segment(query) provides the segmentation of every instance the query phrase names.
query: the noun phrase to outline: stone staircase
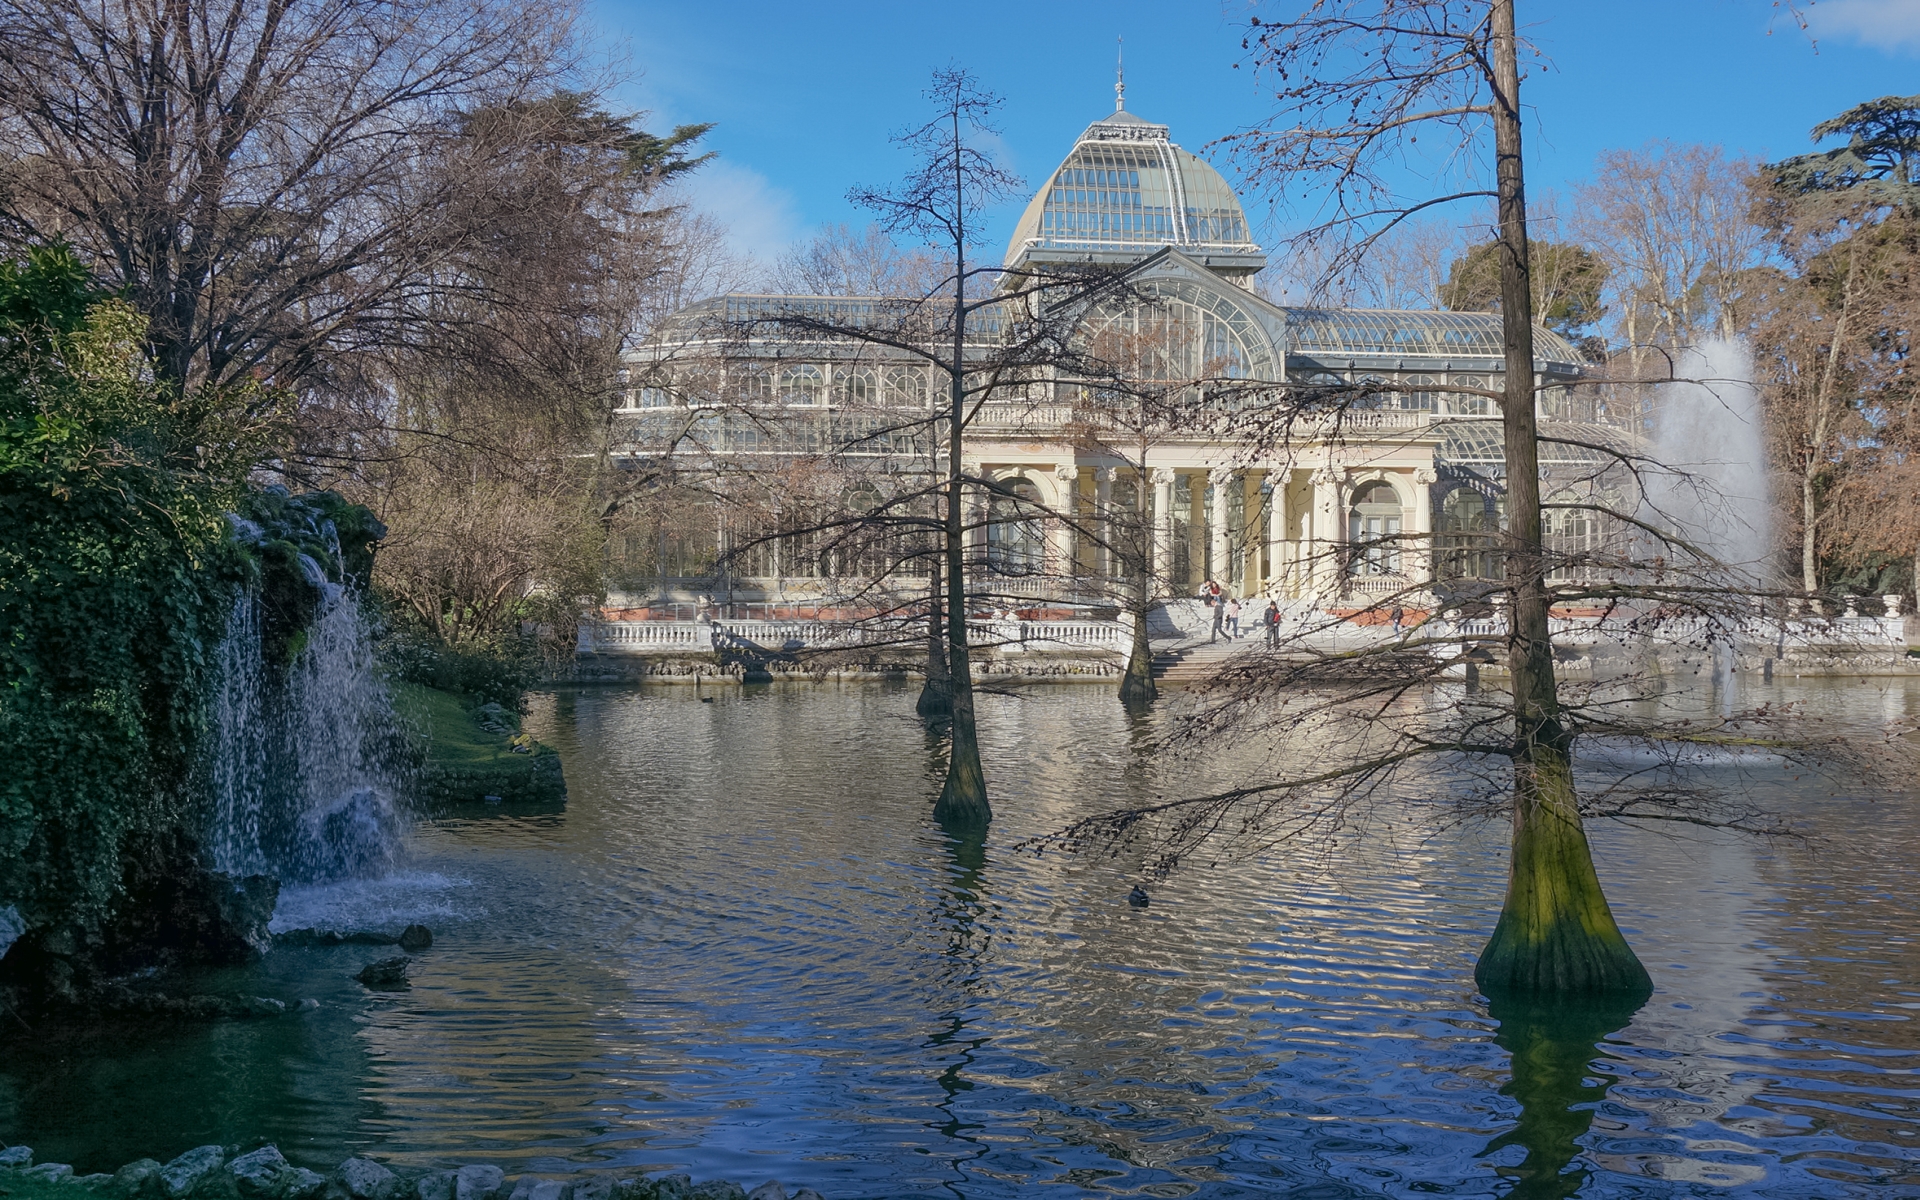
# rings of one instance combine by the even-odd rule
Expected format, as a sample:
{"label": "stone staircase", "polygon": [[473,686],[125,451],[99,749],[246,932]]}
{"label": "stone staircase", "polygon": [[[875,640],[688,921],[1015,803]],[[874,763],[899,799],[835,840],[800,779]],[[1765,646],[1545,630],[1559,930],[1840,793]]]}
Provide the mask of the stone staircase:
{"label": "stone staircase", "polygon": [[1258,638],[1244,636],[1236,641],[1223,640],[1213,643],[1201,640],[1183,642],[1156,653],[1153,662],[1153,674],[1157,685],[1162,688],[1188,687],[1211,679],[1225,660],[1232,655],[1261,644]]}

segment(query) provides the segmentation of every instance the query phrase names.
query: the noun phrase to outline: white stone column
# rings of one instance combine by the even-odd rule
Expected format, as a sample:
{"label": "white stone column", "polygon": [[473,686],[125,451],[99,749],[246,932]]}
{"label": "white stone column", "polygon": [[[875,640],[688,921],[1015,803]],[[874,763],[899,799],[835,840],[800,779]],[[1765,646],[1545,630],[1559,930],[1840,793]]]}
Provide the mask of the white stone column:
{"label": "white stone column", "polygon": [[1108,544],[1112,536],[1112,524],[1109,518],[1112,499],[1112,485],[1115,480],[1116,469],[1112,467],[1094,467],[1094,495],[1095,511],[1091,519],[1091,525],[1098,537],[1094,551],[1094,570],[1096,577],[1103,580],[1110,579],[1114,575],[1113,558]]}
{"label": "white stone column", "polygon": [[1153,489],[1153,523],[1152,554],[1153,584],[1157,594],[1165,596],[1170,585],[1173,528],[1172,507],[1174,500],[1175,472],[1169,468],[1154,468],[1151,474]]}
{"label": "white stone column", "polygon": [[1079,499],[1079,469],[1077,465],[1063,464],[1054,469],[1057,498],[1054,508],[1058,516],[1052,521],[1054,573],[1062,579],[1070,580],[1079,574],[1077,559],[1077,530],[1073,522],[1078,517]]}
{"label": "white stone column", "polygon": [[1212,502],[1209,520],[1209,577],[1219,582],[1223,588],[1231,590],[1232,573],[1230,558],[1231,552],[1228,502],[1231,489],[1237,484],[1239,476],[1233,470],[1217,468],[1209,472],[1209,481],[1212,486]]}
{"label": "white stone column", "polygon": [[1340,590],[1338,553],[1345,534],[1339,511],[1346,471],[1327,466],[1313,472],[1313,529],[1309,549],[1311,560],[1308,571],[1311,592],[1324,601],[1336,597]]}
{"label": "white stone column", "polygon": [[1431,583],[1433,579],[1433,545],[1432,486],[1438,479],[1437,471],[1423,467],[1414,469],[1411,477],[1414,491],[1413,532],[1415,536],[1408,546],[1406,557],[1406,574],[1410,580],[1421,583]]}

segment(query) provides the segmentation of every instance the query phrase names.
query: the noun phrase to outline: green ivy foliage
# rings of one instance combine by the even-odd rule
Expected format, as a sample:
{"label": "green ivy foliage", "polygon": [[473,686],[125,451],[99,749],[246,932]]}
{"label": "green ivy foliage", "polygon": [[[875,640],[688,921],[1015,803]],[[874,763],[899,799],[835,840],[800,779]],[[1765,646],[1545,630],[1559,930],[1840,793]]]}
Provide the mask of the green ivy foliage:
{"label": "green ivy foliage", "polygon": [[0,263],[0,739],[10,763],[0,782],[0,907],[15,906],[31,930],[93,928],[111,912],[136,859],[178,842],[194,816],[191,781],[224,628],[238,590],[258,582],[260,567],[230,534],[226,515],[244,500],[247,471],[262,453],[281,401],[259,386],[183,392],[157,381],[146,353],[145,325],[130,306],[95,291],[72,253],[58,245],[34,249],[25,262]]}
{"label": "green ivy foliage", "polygon": [[265,612],[264,649],[267,662],[283,669],[305,644],[307,633],[324,597],[315,575],[368,595],[375,550],[387,531],[370,510],[330,491],[296,494],[275,485],[245,495],[234,523],[239,540],[248,547],[259,568],[259,590]]}

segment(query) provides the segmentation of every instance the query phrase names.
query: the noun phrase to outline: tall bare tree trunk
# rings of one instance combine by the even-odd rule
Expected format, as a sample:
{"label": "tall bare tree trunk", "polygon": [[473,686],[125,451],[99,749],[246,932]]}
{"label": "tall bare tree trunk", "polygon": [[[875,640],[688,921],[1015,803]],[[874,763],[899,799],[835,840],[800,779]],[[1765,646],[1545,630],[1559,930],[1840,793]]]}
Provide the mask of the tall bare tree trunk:
{"label": "tall bare tree trunk", "polygon": [[[992,818],[979,752],[967,630],[968,607],[965,594],[965,497],[963,453],[965,406],[966,245],[963,218],[955,223],[953,334],[949,397],[948,478],[945,536],[945,567],[948,588],[947,619],[952,723],[947,777],[934,809],[935,819],[952,826],[982,826]],[[958,125],[959,113],[955,109],[953,123],[955,214],[963,216],[966,202]]]}
{"label": "tall bare tree trunk", "polygon": [[[1129,535],[1129,552],[1126,557],[1133,603],[1134,627],[1128,661],[1121,682],[1119,696],[1125,704],[1147,703],[1157,699],[1157,687],[1152,674],[1152,653],[1149,636],[1148,617],[1155,600],[1152,555],[1151,495],[1143,479],[1134,486],[1135,520]],[[1139,461],[1144,465],[1146,459],[1143,447]]]}
{"label": "tall bare tree trunk", "polygon": [[947,634],[943,618],[942,573],[940,560],[935,558],[930,569],[929,605],[927,637],[928,658],[925,681],[915,708],[920,716],[929,718],[950,716],[952,711],[952,686],[945,643]]}
{"label": "tall bare tree trunk", "polygon": [[1804,590],[1811,595],[1819,590],[1816,528],[1818,517],[1816,487],[1832,422],[1832,403],[1845,340],[1848,335],[1859,272],[1859,256],[1857,246],[1849,250],[1849,270],[1842,290],[1840,311],[1836,319],[1814,398],[1812,427],[1809,431],[1801,483],[1802,526],[1801,537],[1801,562]]}
{"label": "tall bare tree trunk", "polygon": [[1515,720],[1513,827],[1509,887],[1499,921],[1476,966],[1475,981],[1488,995],[1651,993],[1650,979],[1617,927],[1595,873],[1573,786],[1570,737],[1562,721],[1553,669],[1542,533],[1535,403],[1533,338],[1513,0],[1494,0],[1491,15],[1495,68],[1493,111],[1496,140],[1505,385],[1503,416],[1509,512],[1505,571],[1512,595],[1509,661]]}

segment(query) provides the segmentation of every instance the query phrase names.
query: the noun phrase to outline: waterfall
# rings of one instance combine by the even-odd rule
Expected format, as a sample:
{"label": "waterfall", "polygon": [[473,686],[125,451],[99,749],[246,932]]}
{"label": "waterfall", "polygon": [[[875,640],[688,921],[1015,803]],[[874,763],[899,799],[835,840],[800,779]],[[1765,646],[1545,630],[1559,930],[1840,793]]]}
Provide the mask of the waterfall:
{"label": "waterfall", "polygon": [[314,882],[379,875],[392,866],[407,822],[398,804],[401,776],[397,729],[388,693],[375,670],[371,631],[356,595],[328,581],[315,563],[308,575],[323,597],[304,644],[282,670],[271,665],[262,651],[262,600],[249,592],[238,599],[219,653],[220,682],[212,712],[210,779],[213,802],[207,844],[216,869],[235,874],[270,874],[288,882]]}

